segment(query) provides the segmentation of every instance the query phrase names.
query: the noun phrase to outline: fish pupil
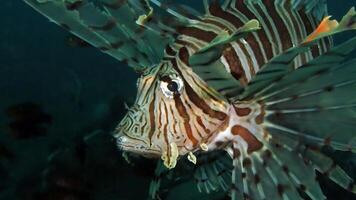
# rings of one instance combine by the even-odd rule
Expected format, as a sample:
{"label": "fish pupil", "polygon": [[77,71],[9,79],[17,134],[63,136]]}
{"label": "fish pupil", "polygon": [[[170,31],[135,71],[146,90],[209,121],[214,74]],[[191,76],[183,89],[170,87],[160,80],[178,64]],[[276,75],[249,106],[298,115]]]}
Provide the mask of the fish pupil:
{"label": "fish pupil", "polygon": [[170,90],[172,92],[177,92],[178,90],[178,86],[177,82],[173,81],[169,82],[171,83],[168,83],[167,87],[169,91]]}

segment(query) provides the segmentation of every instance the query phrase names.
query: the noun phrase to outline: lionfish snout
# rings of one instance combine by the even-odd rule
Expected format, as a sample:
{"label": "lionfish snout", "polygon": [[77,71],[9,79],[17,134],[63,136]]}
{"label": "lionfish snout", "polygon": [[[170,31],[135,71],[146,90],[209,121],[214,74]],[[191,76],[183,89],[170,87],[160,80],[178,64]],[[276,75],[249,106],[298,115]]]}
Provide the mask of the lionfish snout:
{"label": "lionfish snout", "polygon": [[128,112],[119,124],[116,129],[114,133],[114,137],[116,138],[116,142],[119,149],[123,151],[131,152],[140,154],[146,156],[151,156],[151,154],[160,155],[160,151],[151,147],[149,140],[149,129],[148,125],[149,125],[144,108],[139,108],[138,106],[134,106],[128,110]]}
{"label": "lionfish snout", "polygon": [[117,146],[119,149],[120,150],[124,150],[123,146],[125,142],[126,138],[125,136],[121,135],[120,136],[116,136],[116,142]]}

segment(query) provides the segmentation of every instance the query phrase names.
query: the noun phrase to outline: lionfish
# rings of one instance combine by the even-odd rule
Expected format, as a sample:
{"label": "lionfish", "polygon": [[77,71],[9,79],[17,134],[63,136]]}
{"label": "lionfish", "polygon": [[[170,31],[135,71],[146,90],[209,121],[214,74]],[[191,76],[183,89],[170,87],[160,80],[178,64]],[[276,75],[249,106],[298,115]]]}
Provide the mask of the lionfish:
{"label": "lionfish", "polygon": [[[327,16],[327,6],[324,0],[202,0],[203,13],[187,6],[154,0],[23,0],[54,22],[95,47],[130,66],[141,75],[137,84],[138,91],[136,100],[114,132],[118,147],[125,151],[153,158],[161,158],[165,166],[170,169],[175,167],[179,159],[185,156],[193,163],[197,162],[196,153],[223,150],[230,154],[232,165],[229,190],[232,199],[301,199],[299,192],[303,192],[314,200],[325,199],[316,178],[316,170],[326,175],[345,189],[356,193],[355,181],[329,156],[322,151],[323,147],[331,147],[337,150],[355,152],[356,120],[356,59],[351,55],[356,46],[356,35],[346,42],[334,47],[331,36],[344,31],[356,29],[356,12],[354,7],[339,22]],[[206,177],[217,180],[222,179],[219,172]]]}

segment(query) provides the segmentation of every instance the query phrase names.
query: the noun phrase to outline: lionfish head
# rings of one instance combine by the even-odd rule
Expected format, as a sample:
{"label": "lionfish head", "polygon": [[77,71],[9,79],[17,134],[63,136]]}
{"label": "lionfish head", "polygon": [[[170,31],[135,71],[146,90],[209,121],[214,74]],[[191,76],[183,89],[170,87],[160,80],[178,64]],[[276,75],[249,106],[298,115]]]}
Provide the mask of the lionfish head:
{"label": "lionfish head", "polygon": [[114,134],[117,139],[117,144],[121,150],[137,153],[147,157],[160,157],[165,160],[198,150],[201,146],[214,136],[218,128],[228,121],[226,111],[228,106],[226,102],[214,92],[194,74],[190,68],[181,69],[177,63],[165,61],[153,68],[148,69],[142,74],[137,83],[138,91],[136,100],[133,106],[129,108],[128,112],[116,129]]}

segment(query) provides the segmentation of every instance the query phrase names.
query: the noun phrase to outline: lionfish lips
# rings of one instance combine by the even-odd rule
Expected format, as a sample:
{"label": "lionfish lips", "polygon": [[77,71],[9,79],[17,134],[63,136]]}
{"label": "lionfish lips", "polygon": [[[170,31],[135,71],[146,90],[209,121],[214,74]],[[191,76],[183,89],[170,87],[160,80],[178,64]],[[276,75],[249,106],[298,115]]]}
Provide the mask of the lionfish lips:
{"label": "lionfish lips", "polygon": [[134,139],[132,139],[126,136],[122,135],[118,136],[116,136],[116,143],[119,149],[123,151],[130,152],[134,153],[139,154],[146,157],[158,157],[162,154],[160,150],[152,148],[142,141]]}

